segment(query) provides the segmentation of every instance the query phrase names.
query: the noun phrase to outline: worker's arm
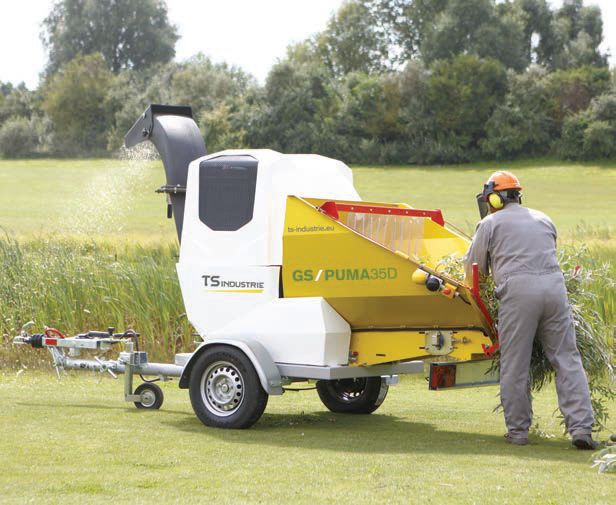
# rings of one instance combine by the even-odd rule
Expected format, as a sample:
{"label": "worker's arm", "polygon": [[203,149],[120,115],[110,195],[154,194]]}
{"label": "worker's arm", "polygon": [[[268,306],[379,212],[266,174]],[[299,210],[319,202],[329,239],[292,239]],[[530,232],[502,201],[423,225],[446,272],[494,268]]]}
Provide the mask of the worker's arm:
{"label": "worker's arm", "polygon": [[472,278],[472,266],[474,262],[478,264],[480,274],[487,276],[489,273],[489,247],[491,232],[490,222],[484,219],[478,224],[469,249],[464,258],[464,263],[466,278],[469,283]]}
{"label": "worker's arm", "polygon": [[550,228],[552,232],[555,245],[557,244],[558,236],[557,230],[554,224],[551,219],[547,216],[546,217],[547,221]]}

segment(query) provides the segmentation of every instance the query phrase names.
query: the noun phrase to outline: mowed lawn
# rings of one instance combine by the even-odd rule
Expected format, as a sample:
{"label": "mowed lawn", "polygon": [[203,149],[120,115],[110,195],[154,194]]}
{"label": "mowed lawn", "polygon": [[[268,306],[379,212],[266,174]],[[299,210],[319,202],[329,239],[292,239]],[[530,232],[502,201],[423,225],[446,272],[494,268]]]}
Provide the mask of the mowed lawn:
{"label": "mowed lawn", "polygon": [[321,405],[315,391],[287,392],[283,397],[272,397],[262,419],[251,430],[231,431],[204,427],[193,414],[186,391],[177,389],[177,383],[163,384],[166,399],[161,411],[141,411],[122,401],[122,383],[106,377],[68,375],[59,382],[49,373],[27,371],[18,376],[13,373],[0,376],[0,452],[1,456],[0,493],[1,503],[208,503],[223,504],[260,503],[310,505],[333,503],[366,504],[386,503],[457,504],[614,504],[615,475],[599,474],[589,466],[589,453],[572,449],[552,414],[556,406],[554,389],[548,388],[535,399],[535,410],[543,430],[555,436],[548,438],[532,435],[529,447],[512,446],[504,442],[502,415],[491,412],[497,401],[495,387],[429,393],[424,379],[410,376],[393,388],[379,411],[367,416],[332,414]]}
{"label": "mowed lawn", "polygon": [[[164,196],[153,193],[155,189],[164,183],[164,174],[161,163],[119,160],[44,160],[0,160],[0,227],[18,236],[53,233],[86,235],[92,237],[125,238],[143,241],[174,240],[174,230],[171,222],[165,219],[166,212]],[[416,207],[442,209],[446,219],[468,232],[472,231],[478,218],[475,196],[481,189],[484,181],[493,170],[503,168],[514,170],[521,179],[525,189],[524,203],[544,211],[553,218],[563,237],[578,237],[592,230],[600,237],[608,238],[616,225],[616,162],[603,164],[579,164],[539,160],[512,163],[483,163],[457,166],[403,167],[355,167],[354,174],[356,187],[364,200],[408,203]]]}

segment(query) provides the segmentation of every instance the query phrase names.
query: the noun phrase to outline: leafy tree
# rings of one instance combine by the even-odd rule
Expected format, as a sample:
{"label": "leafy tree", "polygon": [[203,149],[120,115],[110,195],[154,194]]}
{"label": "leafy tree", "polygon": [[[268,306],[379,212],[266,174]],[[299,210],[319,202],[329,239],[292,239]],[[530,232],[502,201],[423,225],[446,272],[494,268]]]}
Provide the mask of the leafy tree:
{"label": "leafy tree", "polygon": [[584,65],[606,65],[606,56],[598,49],[602,39],[602,22],[600,8],[593,6],[584,6],[583,0],[565,0],[561,8],[553,9],[547,0],[363,0],[379,23],[382,32],[388,35],[390,46],[390,58],[399,62],[405,62],[413,57],[422,56],[426,62],[450,57],[463,53],[495,58],[507,67],[520,71],[533,62],[551,68],[572,68]]}
{"label": "leafy tree", "polygon": [[182,64],[172,65],[173,69],[170,82],[170,88],[172,95],[171,100],[175,103],[190,104],[196,113],[217,107],[219,103],[231,98],[243,95],[247,90],[255,85],[254,78],[241,70],[223,63],[215,64],[208,58],[200,53]]}
{"label": "leafy tree", "polygon": [[307,39],[307,40],[289,45],[286,50],[286,56],[285,60],[299,65],[306,64],[312,64],[314,65],[323,64],[323,55],[319,52],[319,48],[317,47],[319,35],[315,38]]}
{"label": "leafy tree", "polygon": [[[121,72],[113,79],[107,92],[106,99],[109,111],[112,116],[111,126],[107,132],[107,150],[112,151],[119,148],[123,145],[125,134],[150,103],[172,103],[169,97],[170,79],[166,78],[167,74],[166,69],[169,65],[159,64],[139,71],[131,70],[125,70]],[[153,81],[157,82],[160,86],[157,94],[153,96],[147,92]]]}
{"label": "leafy tree", "polygon": [[417,130],[419,126],[419,119],[430,114],[426,107],[426,93],[428,88],[430,76],[430,71],[421,60],[415,59],[408,62],[404,69],[398,75],[398,79],[400,87],[401,99],[401,109],[400,113],[403,121],[413,124],[413,129]]}
{"label": "leafy tree", "polygon": [[565,157],[573,159],[589,159],[601,157],[616,157],[616,94],[608,93],[594,98],[589,108],[567,117],[564,122],[562,137],[558,143],[558,153]]}
{"label": "leafy tree", "polygon": [[549,114],[550,92],[546,80],[547,72],[544,67],[532,66],[525,72],[517,75],[512,73],[508,76],[509,90],[503,103],[497,106],[492,115],[486,123],[486,137],[480,141],[482,152],[491,157],[502,158],[533,154],[547,154],[551,148],[552,143],[559,133],[557,126]]}
{"label": "leafy tree", "polygon": [[242,123],[240,114],[227,103],[219,103],[215,108],[203,111],[199,118],[199,123],[204,136],[208,152],[214,152],[226,149],[243,148],[246,144],[246,125]]}
{"label": "leafy tree", "polygon": [[589,106],[593,98],[607,92],[610,87],[610,74],[608,69],[603,67],[586,66],[567,70],[559,70],[546,75],[546,83],[550,96],[550,100],[546,107],[547,112],[559,129],[567,116],[582,111]]}
{"label": "leafy tree", "polygon": [[547,0],[514,0],[508,8],[512,10],[512,14],[516,13],[523,22],[525,56],[527,61],[542,64],[546,63],[550,61],[556,49],[554,35],[552,28],[553,12]]}
{"label": "leafy tree", "polygon": [[23,117],[13,117],[4,122],[0,128],[0,156],[8,158],[13,158],[24,157],[32,154],[37,144],[37,137],[35,129],[29,120]]}
{"label": "leafy tree", "polygon": [[336,113],[340,99],[336,84],[331,78],[329,71],[321,65],[314,63],[299,64],[288,60],[284,60],[272,67],[265,85],[252,111],[246,141],[250,146],[267,147],[285,152],[316,152],[333,155],[340,149],[333,132]]}
{"label": "leafy tree", "polygon": [[473,55],[460,55],[451,60],[441,60],[434,63],[426,92],[426,107],[434,119],[435,135],[443,134],[456,136],[469,148],[477,147],[479,141],[484,135],[486,122],[498,104],[502,102],[507,90],[506,72],[497,60],[483,59]]}
{"label": "leafy tree", "polygon": [[28,90],[24,83],[21,83],[17,86],[5,85],[3,90],[0,94],[0,124],[12,117],[20,117],[29,119],[32,115],[34,110],[38,108],[38,101],[37,93],[32,91]]}
{"label": "leafy tree", "polygon": [[403,70],[397,75],[397,79],[400,91],[400,115],[401,132],[399,141],[401,153],[397,162],[406,163],[417,163],[421,164],[438,162],[459,160],[464,158],[462,151],[451,136],[443,133],[438,134],[433,113],[427,98],[431,77],[431,70],[425,66],[421,60],[415,59],[409,61]]}
{"label": "leafy tree", "polygon": [[108,70],[102,54],[94,54],[85,56],[79,56],[60,69],[51,79],[45,88],[42,107],[52,121],[56,132],[56,149],[66,154],[79,154],[95,152],[106,148],[106,133],[111,125],[111,114],[105,97],[113,80],[113,74]]}
{"label": "leafy tree", "polygon": [[339,132],[350,136],[377,140],[383,142],[395,140],[400,133],[400,121],[399,117],[400,103],[400,90],[396,77],[389,75],[372,75],[355,73],[349,75],[345,83],[344,98],[339,115]]}
{"label": "leafy tree", "polygon": [[482,58],[494,58],[507,67],[522,70],[529,64],[524,53],[524,25],[518,17],[511,14],[510,10],[497,8],[494,0],[449,0],[446,7],[436,16],[432,28],[424,34],[420,47],[423,58],[428,63],[438,59],[450,58],[459,54],[474,54]]}
{"label": "leafy tree", "polygon": [[547,57],[545,63],[554,68],[572,68],[587,65],[603,66],[607,65],[606,56],[600,52],[599,46],[603,38],[601,12],[597,6],[583,6],[583,0],[564,0],[562,7],[555,12],[551,25],[551,29],[555,40],[555,47],[553,53]]}
{"label": "leafy tree", "polygon": [[[237,101],[241,102],[244,96],[253,90],[256,86],[254,79],[243,71],[223,63],[215,64],[201,53],[184,62],[160,65],[141,71],[128,70],[121,72],[113,82],[108,92],[107,98],[109,109],[114,113],[113,126],[108,135],[108,148],[112,150],[122,145],[124,135],[149,103],[162,103],[191,105],[194,116],[202,127],[201,117],[205,112],[217,110],[219,114],[224,103],[232,113],[238,109]],[[218,121],[220,116],[213,116]]]}
{"label": "leafy tree", "polygon": [[130,68],[140,69],[157,63],[170,61],[175,55],[174,45],[178,38],[176,27],[169,23],[165,1],[159,0],[59,0],[54,3],[50,13],[43,22],[42,40],[49,53],[47,75],[52,74],[65,64],[80,54],[100,53],[111,70],[116,73],[123,69]]}
{"label": "leafy tree", "polygon": [[286,152],[316,152],[354,162],[373,163],[430,163],[467,161],[483,155],[500,158],[554,152],[570,157],[613,156],[616,127],[615,82],[598,47],[602,39],[601,13],[597,8],[584,6],[583,0],[565,0],[561,8],[552,8],[549,0],[346,0],[322,33],[288,47],[286,57],[272,68],[264,87],[243,71],[198,55],[184,62],[170,62],[177,35],[174,27],[169,25],[164,2],[156,0],[57,0],[43,27],[49,55],[48,76],[38,92],[0,82],[0,125],[12,123],[4,138],[21,138],[29,148],[20,152],[45,151],[50,142],[58,152],[83,154],[118,148],[127,129],[149,103],[190,104],[210,150],[244,146],[269,147]]}
{"label": "leafy tree", "polygon": [[13,89],[13,87],[12,83],[8,82],[4,82],[0,81],[0,97],[4,97],[11,93]]}
{"label": "leafy tree", "polygon": [[366,0],[365,3],[382,26],[383,33],[387,34],[389,45],[395,47],[391,58],[398,62],[403,63],[420,54],[420,49],[427,33],[431,30],[436,18],[446,7],[450,0]]}
{"label": "leafy tree", "polygon": [[[575,152],[579,153],[588,152],[589,146],[584,147],[584,135],[589,123],[588,118],[585,112],[593,98],[607,92],[610,87],[609,73],[606,68],[589,67],[567,70],[561,70],[550,73],[543,67],[535,66],[523,73],[509,76],[509,90],[503,103],[498,106],[486,124],[486,137],[479,142],[485,155],[501,158],[532,154],[548,154],[556,144],[558,152],[569,157]],[[558,141],[562,129],[563,138],[567,138],[567,147]]]}
{"label": "leafy tree", "polygon": [[601,12],[599,8],[594,6],[583,6],[583,0],[565,0],[561,8],[553,10],[546,0],[513,0],[513,2],[499,5],[501,9],[515,13],[523,20],[524,28],[526,57],[531,61],[546,66],[551,69],[560,68],[572,68],[585,65],[606,65],[606,56],[600,52],[599,47],[603,38]]}
{"label": "leafy tree", "polygon": [[583,152],[586,157],[599,157],[608,158],[616,155],[616,125],[607,121],[594,120],[590,122],[584,132],[583,147]]}
{"label": "leafy tree", "polygon": [[390,52],[396,61],[405,62],[414,57],[421,56],[426,63],[441,59],[451,58],[459,54],[475,54],[484,58],[495,58],[507,67],[520,70],[526,67],[530,61],[525,46],[525,18],[521,9],[513,7],[510,1],[498,3],[494,0],[365,0],[368,6],[383,27],[383,32],[389,34]]}
{"label": "leafy tree", "polygon": [[347,0],[330,20],[325,31],[318,36],[316,42],[316,52],[336,75],[343,75],[353,72],[378,72],[387,68],[389,64],[389,50],[387,38],[379,24],[379,20],[362,0]]}

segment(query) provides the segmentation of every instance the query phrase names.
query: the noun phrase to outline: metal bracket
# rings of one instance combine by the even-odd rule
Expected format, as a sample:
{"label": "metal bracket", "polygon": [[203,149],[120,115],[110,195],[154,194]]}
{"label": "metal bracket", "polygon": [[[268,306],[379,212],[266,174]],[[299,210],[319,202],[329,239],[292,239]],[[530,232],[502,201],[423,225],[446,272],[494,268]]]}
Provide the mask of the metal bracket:
{"label": "metal bracket", "polygon": [[400,376],[398,375],[389,375],[387,376],[383,376],[387,385],[392,386],[390,385],[395,385],[399,384],[400,380]]}
{"label": "metal bracket", "polygon": [[158,115],[169,115],[184,116],[192,119],[192,111],[191,107],[185,106],[172,106],[156,104],[151,104],[138,119],[125,136],[125,145],[129,148],[146,139],[150,138],[154,124],[154,117]]}
{"label": "metal bracket", "polygon": [[175,185],[164,185],[160,187],[155,190],[156,193],[173,194],[185,194],[186,192],[186,186],[183,186],[179,184]]}
{"label": "metal bracket", "polygon": [[430,354],[435,355],[449,355],[453,350],[453,331],[448,331],[434,330],[434,331],[425,331],[425,345],[424,349]]}

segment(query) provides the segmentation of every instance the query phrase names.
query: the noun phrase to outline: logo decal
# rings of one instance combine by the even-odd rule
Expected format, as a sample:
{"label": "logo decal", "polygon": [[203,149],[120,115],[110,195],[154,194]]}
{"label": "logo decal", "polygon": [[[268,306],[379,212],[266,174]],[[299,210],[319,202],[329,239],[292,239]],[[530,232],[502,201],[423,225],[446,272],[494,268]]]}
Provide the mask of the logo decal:
{"label": "logo decal", "polygon": [[311,226],[287,226],[287,233],[304,233],[325,232],[332,232],[336,229],[330,225],[326,226],[316,225]]}
{"label": "logo decal", "polygon": [[298,269],[293,271],[292,276],[293,280],[299,282],[310,281],[317,282],[322,281],[326,282],[335,281],[361,281],[392,280],[397,278],[398,272],[396,268],[390,267],[382,267],[378,268],[358,268],[336,269],[327,268],[316,271],[312,269]]}
{"label": "logo decal", "polygon": [[264,282],[260,281],[232,280],[226,280],[218,275],[201,275],[205,288],[216,288],[214,289],[207,289],[208,292],[235,293],[249,293],[256,294],[264,292]]}

